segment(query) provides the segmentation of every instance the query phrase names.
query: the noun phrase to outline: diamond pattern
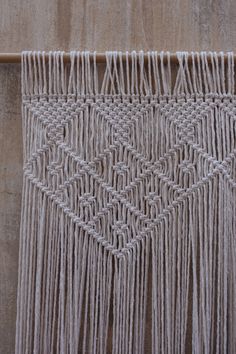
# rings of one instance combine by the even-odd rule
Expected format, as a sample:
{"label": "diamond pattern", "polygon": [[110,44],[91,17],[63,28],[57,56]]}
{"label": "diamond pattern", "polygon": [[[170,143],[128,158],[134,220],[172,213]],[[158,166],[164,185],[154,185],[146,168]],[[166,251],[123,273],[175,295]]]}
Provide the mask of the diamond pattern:
{"label": "diamond pattern", "polygon": [[236,182],[235,161],[236,137],[236,109],[233,103],[207,102],[150,102],[132,103],[114,99],[108,99],[68,101],[64,99],[25,102],[25,108],[28,112],[27,119],[32,119],[37,129],[27,132],[35,139],[28,139],[25,147],[27,159],[26,172],[38,186],[52,198],[77,222],[96,238],[102,239],[105,246],[116,252],[124,250],[130,243],[138,241],[142,235],[150,231],[152,226],[158,221],[162,214],[179,203],[179,197],[183,198],[196,191],[199,185],[208,181],[214,172],[224,173],[234,187]]}

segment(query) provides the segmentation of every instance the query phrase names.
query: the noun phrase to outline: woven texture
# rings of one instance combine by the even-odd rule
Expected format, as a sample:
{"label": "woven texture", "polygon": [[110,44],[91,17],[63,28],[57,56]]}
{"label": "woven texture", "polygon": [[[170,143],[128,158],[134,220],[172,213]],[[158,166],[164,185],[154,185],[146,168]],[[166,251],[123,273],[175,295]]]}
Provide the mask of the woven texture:
{"label": "woven texture", "polygon": [[235,200],[236,192],[236,109],[234,93],[234,54],[177,52],[178,64],[171,64],[169,53],[145,53],[128,53],[106,52],[106,64],[96,64],[96,53],[71,52],[70,63],[63,62],[63,52],[49,52],[49,60],[45,60],[45,53],[23,52],[22,57],[22,112],[24,147],[24,167],[16,337],[16,353],[120,353],[236,353],[236,264]]}

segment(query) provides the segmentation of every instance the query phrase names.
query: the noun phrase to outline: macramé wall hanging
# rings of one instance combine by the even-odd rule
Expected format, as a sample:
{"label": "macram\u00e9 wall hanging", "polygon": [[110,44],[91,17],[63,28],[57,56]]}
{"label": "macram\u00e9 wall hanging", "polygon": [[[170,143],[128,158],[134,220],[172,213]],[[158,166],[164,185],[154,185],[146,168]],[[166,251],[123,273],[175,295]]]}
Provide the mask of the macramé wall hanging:
{"label": "macram\u00e9 wall hanging", "polygon": [[234,57],[233,53],[177,53],[175,62],[167,52],[135,52],[129,53],[107,52],[105,64],[97,61],[96,53],[71,52],[66,62],[63,52],[23,52],[22,57],[22,111],[24,154],[24,165],[16,335],[16,354],[80,353],[119,354],[236,353],[236,126],[236,119]]}

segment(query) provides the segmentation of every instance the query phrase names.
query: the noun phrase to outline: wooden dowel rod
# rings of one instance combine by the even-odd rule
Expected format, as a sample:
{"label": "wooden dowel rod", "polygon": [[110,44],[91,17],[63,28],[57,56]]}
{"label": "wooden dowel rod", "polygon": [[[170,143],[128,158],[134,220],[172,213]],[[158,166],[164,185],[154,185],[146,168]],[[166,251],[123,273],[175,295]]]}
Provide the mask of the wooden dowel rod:
{"label": "wooden dowel rod", "polygon": [[[20,63],[21,61],[21,53],[0,53],[0,63]],[[96,56],[96,62],[100,63],[104,63],[106,60],[105,54],[103,53],[97,53]],[[178,63],[178,60],[176,54],[172,53],[171,55],[170,53],[170,59],[172,63]],[[70,54],[68,53],[64,53],[63,57],[65,62],[69,62],[70,58]],[[211,60],[211,56],[207,53],[207,60],[209,61]],[[124,55],[122,57],[124,61],[126,58],[126,54],[122,54]],[[227,54],[224,54],[224,60],[227,60]],[[144,60],[147,60],[147,57],[144,53]],[[45,58],[48,59],[48,55],[46,52]],[[190,55],[188,59],[191,63],[191,56]],[[234,60],[236,60],[236,55],[234,55]],[[91,60],[93,58],[92,54],[91,56]],[[129,55],[129,58],[131,58],[131,55]]]}

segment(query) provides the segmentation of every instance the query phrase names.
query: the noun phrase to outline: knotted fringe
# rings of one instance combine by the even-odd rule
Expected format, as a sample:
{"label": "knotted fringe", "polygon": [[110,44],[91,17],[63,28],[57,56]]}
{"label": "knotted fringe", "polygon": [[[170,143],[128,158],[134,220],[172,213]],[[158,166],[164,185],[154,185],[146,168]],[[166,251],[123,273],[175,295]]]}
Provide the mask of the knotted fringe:
{"label": "knotted fringe", "polygon": [[51,52],[46,60],[45,52],[23,52],[22,57],[22,72],[24,165],[16,335],[16,354],[46,353],[111,353],[115,354],[132,353],[236,353],[236,223],[235,219],[236,181],[236,109],[234,101],[234,58],[232,53],[191,53],[177,52],[178,64],[171,62],[169,53],[143,52],[122,53],[118,52],[106,52],[106,64],[96,63],[96,53],[71,52],[69,64],[63,60],[63,52]]}

